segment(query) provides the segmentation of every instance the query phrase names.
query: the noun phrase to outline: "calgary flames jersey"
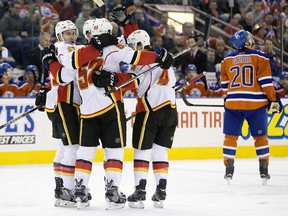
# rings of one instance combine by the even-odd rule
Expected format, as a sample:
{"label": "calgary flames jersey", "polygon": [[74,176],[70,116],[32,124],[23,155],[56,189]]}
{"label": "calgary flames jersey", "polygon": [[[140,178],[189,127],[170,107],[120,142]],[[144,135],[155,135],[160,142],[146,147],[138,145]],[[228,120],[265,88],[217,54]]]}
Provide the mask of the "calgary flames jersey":
{"label": "calgary flames jersey", "polygon": [[224,92],[227,92],[227,96],[225,98],[225,106],[230,109],[249,110],[253,110],[268,105],[268,100],[272,101],[276,101],[276,94],[274,89],[271,75],[271,71],[268,57],[265,53],[258,50],[248,50],[243,52],[236,51],[226,55],[221,63],[221,86]]}
{"label": "calgary flames jersey", "polygon": [[[113,108],[117,100],[122,100],[122,95],[121,91],[117,91],[113,93],[109,96],[103,96],[106,90],[103,88],[99,88],[95,87],[92,81],[92,74],[97,70],[105,70],[111,72],[119,72],[120,68],[119,64],[121,61],[130,63],[131,64],[142,65],[151,63],[155,62],[156,56],[155,52],[149,52],[133,51],[131,48],[121,45],[112,46],[104,47],[102,56],[95,59],[87,63],[82,66],[77,70],[72,70],[71,66],[67,67],[59,67],[56,62],[51,63],[50,68],[51,72],[55,75],[52,75],[61,83],[65,83],[70,82],[76,78],[80,92],[82,101],[80,108],[82,118],[89,118],[100,115],[104,113]],[[126,80],[132,76],[126,76]],[[120,77],[120,81],[125,75]]]}
{"label": "calgary flames jersey", "polygon": [[[169,105],[173,108],[177,107],[176,106],[175,92],[173,88],[175,84],[176,80],[172,67],[168,69],[163,69],[159,67],[149,72],[144,76],[142,76],[139,80],[137,91],[138,102],[136,108],[136,113],[140,112],[147,111],[151,109],[155,111],[167,105]],[[132,73],[138,74],[143,72],[154,66],[156,64],[152,64],[141,67],[141,66],[136,67],[134,71],[129,70]]]}

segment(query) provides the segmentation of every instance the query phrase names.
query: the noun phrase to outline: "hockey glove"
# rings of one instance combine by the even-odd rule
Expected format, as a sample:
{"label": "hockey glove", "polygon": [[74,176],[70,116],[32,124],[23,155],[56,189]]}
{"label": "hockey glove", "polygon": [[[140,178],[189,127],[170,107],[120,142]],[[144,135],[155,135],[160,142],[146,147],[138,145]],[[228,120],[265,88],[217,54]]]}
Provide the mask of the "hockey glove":
{"label": "hockey glove", "polygon": [[132,17],[129,13],[128,14],[125,7],[115,7],[112,11],[111,15],[111,19],[120,26],[124,26],[124,25],[129,23],[129,22]]}
{"label": "hockey glove", "polygon": [[41,49],[40,55],[41,61],[42,59],[42,64],[46,70],[47,71],[49,71],[49,65],[53,60],[58,61],[56,56],[55,53],[55,47],[56,46],[52,45],[48,48],[49,47],[45,47],[42,51]]}
{"label": "hockey glove", "polygon": [[283,107],[282,103],[280,99],[276,99],[278,100],[272,102],[270,101],[269,100],[268,106],[267,108],[268,112],[272,112],[273,114],[276,113],[281,113],[283,108]]}
{"label": "hockey glove", "polygon": [[116,74],[117,73],[110,72],[103,70],[99,71],[95,71],[95,73],[93,73],[92,78],[93,82],[96,87],[102,87],[104,88],[108,86],[114,86],[119,80]]}
{"label": "hockey glove", "polygon": [[160,63],[159,64],[162,69],[168,69],[173,65],[174,61],[172,54],[168,52],[165,48],[161,48],[159,55],[158,53],[156,59],[156,63]]}
{"label": "hockey glove", "polygon": [[35,104],[37,107],[38,105],[38,110],[42,112],[45,111],[45,107],[47,95],[47,92],[50,90],[46,88],[41,88],[39,92],[36,97]]}
{"label": "hockey glove", "polygon": [[95,48],[101,52],[103,48],[111,45],[115,45],[118,44],[118,38],[108,33],[104,33],[104,34],[93,36],[93,37],[90,42],[93,46]]}

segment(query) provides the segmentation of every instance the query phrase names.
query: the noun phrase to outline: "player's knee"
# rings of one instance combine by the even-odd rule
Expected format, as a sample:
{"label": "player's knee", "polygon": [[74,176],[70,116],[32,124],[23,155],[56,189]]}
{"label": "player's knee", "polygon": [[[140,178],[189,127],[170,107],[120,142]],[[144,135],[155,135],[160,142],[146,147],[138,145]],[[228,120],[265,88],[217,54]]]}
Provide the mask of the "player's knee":
{"label": "player's knee", "polygon": [[255,141],[254,143],[256,148],[257,147],[268,146],[268,140],[266,136],[261,136],[257,137],[253,137]]}
{"label": "player's knee", "polygon": [[106,148],[104,149],[105,153],[105,157],[104,161],[107,161],[113,159],[111,160],[116,160],[123,161],[124,157],[124,149],[122,148]]}
{"label": "player's knee", "polygon": [[234,136],[225,134],[224,142],[224,146],[235,147],[237,147],[237,144],[238,136]]}
{"label": "player's knee", "polygon": [[152,161],[168,161],[168,149],[165,147],[158,145],[154,143],[152,149]]}

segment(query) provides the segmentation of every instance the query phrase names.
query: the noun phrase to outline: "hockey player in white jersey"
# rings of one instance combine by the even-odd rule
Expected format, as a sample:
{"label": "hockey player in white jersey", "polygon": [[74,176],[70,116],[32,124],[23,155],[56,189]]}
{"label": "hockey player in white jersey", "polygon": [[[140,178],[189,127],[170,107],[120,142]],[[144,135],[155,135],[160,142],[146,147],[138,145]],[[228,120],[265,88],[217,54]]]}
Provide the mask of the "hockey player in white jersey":
{"label": "hockey player in white jersey", "polygon": [[[107,204],[106,209],[110,209],[123,208],[126,201],[125,195],[119,191],[121,180],[123,161],[124,147],[126,144],[126,121],[121,91],[116,91],[107,97],[103,95],[109,88],[124,79],[132,76],[128,74],[114,74],[119,71],[119,62],[124,61],[137,65],[151,64],[157,61],[161,64],[172,64],[173,60],[172,55],[168,53],[157,56],[154,52],[142,51],[136,51],[119,44],[118,45],[105,47],[102,51],[102,56],[91,61],[79,69],[77,73],[67,67],[64,67],[55,61],[51,62],[50,67],[50,71],[56,75],[60,79],[66,82],[73,80],[76,75],[78,81],[82,102],[80,107],[81,113],[81,123],[80,146],[77,155],[75,170],[76,192],[74,197],[81,209],[81,203],[85,203],[87,195],[87,188],[92,168],[92,163],[97,148],[100,144],[100,139],[105,154],[104,163],[106,188],[105,197]],[[92,38],[112,32],[112,25],[106,18],[95,19],[91,31]],[[112,71],[105,73],[101,73],[101,69]],[[98,74],[95,79],[95,74]]]}
{"label": "hockey player in white jersey", "polygon": [[[163,201],[166,197],[166,188],[169,164],[168,159],[168,154],[167,150],[172,147],[173,139],[175,130],[178,123],[177,116],[175,94],[173,87],[176,83],[176,79],[172,67],[159,67],[140,79],[138,89],[137,87],[138,102],[136,108],[136,116],[133,129],[133,137],[132,141],[134,150],[134,168],[135,190],[133,194],[128,197],[129,206],[133,208],[144,208],[143,202],[146,198],[146,193],[145,189],[146,185],[150,158],[152,161],[154,175],[156,183],[156,190],[152,198],[155,207],[163,208]],[[131,33],[127,39],[127,44],[137,50],[150,49],[150,38],[147,32],[143,30],[138,30]],[[137,67],[133,73],[138,73],[155,65],[151,64],[144,67]]]}
{"label": "hockey player in white jersey", "polygon": [[[55,195],[56,199],[55,206],[66,206],[75,205],[71,191],[74,187],[74,173],[75,169],[76,153],[78,149],[80,128],[79,121],[79,108],[81,101],[79,90],[76,79],[66,83],[51,73],[50,75],[52,86],[51,91],[48,93],[46,105],[46,109],[49,118],[55,126],[53,130],[54,133],[61,135],[63,144],[60,143],[54,161],[54,169],[57,176],[56,181],[56,186]],[[102,46],[115,44],[117,41],[115,37],[114,43],[109,37],[104,39],[104,43],[99,37],[96,47],[92,45],[84,47],[75,45],[76,40],[78,36],[78,30],[75,24],[69,20],[58,22],[55,28],[55,33],[57,37],[56,48],[56,55],[47,48],[42,51],[42,56],[46,59],[46,63],[56,59],[63,64],[72,65],[76,68],[82,66],[85,61],[87,62],[99,56],[102,49]],[[85,203],[89,206],[89,201]]]}
{"label": "hockey player in white jersey", "polygon": [[[167,150],[172,147],[173,139],[175,130],[178,123],[176,105],[175,92],[173,88],[175,84],[176,80],[173,69],[168,65],[163,65],[145,75],[139,79],[139,85],[137,89],[138,101],[136,108],[136,116],[133,129],[133,136],[132,140],[134,151],[134,168],[135,190],[133,194],[128,197],[129,206],[133,208],[144,208],[143,202],[146,198],[146,191],[147,175],[149,167],[149,162],[151,158],[156,184],[156,190],[152,198],[153,203],[155,207],[163,208],[163,201],[166,197],[166,188],[169,164]],[[150,38],[147,32],[143,30],[136,30],[129,35],[127,39],[127,44],[135,50],[151,50]],[[120,7],[114,9],[111,16],[116,23],[120,23],[125,26],[128,22],[129,16],[125,9]],[[133,67],[130,67],[135,69],[129,72],[137,74],[154,66],[154,64],[150,65]]]}

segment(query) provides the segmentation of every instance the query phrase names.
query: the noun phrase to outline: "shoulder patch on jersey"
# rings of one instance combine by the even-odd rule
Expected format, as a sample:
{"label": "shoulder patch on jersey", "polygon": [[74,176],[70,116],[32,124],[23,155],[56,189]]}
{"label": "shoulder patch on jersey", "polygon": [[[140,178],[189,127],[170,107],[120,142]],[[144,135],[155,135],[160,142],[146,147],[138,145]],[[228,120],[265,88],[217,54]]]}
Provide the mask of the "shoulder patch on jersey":
{"label": "shoulder patch on jersey", "polygon": [[115,46],[119,48],[119,49],[123,49],[125,46],[121,44],[116,44]]}
{"label": "shoulder patch on jersey", "polygon": [[68,46],[70,47],[67,47],[67,51],[70,52],[74,51],[75,49],[76,48],[72,46]]}

